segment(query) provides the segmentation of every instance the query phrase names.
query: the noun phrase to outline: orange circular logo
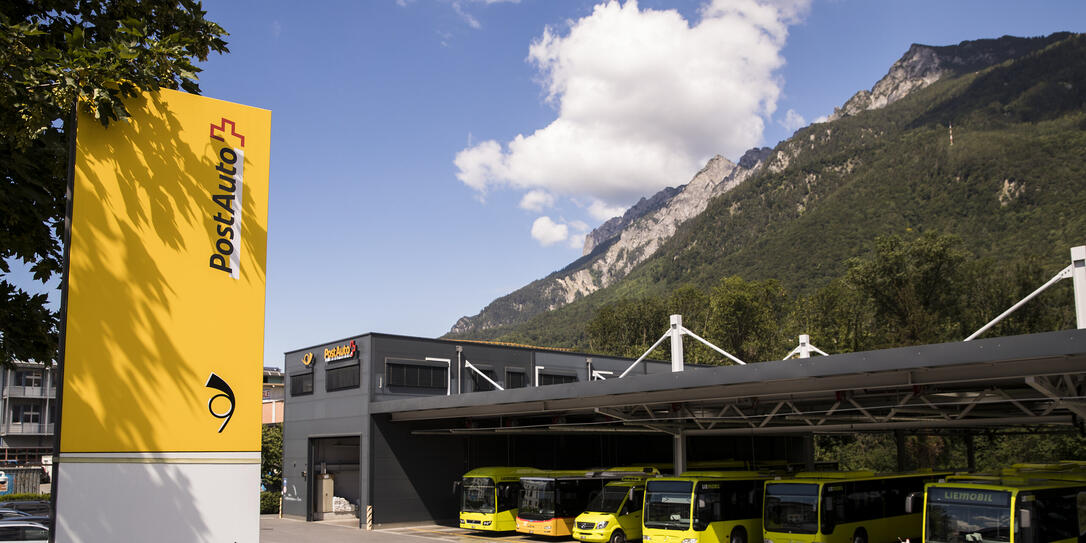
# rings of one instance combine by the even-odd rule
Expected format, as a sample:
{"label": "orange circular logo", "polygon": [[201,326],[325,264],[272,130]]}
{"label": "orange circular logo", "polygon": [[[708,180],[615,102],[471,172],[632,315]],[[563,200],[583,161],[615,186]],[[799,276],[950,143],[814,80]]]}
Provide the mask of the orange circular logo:
{"label": "orange circular logo", "polygon": [[308,366],[312,365],[314,358],[313,352],[308,352],[303,355],[302,360],[303,365]]}

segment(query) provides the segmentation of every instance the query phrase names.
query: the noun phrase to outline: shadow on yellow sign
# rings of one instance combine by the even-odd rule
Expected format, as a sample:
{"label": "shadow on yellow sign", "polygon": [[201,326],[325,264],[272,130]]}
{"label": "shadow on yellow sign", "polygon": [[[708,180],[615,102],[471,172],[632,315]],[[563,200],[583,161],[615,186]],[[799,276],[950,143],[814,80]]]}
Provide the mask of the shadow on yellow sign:
{"label": "shadow on yellow sign", "polygon": [[127,104],[132,119],[104,127],[86,114],[79,117],[75,158],[68,279],[60,452],[126,452],[259,451],[260,433],[270,122],[269,111],[163,89]]}

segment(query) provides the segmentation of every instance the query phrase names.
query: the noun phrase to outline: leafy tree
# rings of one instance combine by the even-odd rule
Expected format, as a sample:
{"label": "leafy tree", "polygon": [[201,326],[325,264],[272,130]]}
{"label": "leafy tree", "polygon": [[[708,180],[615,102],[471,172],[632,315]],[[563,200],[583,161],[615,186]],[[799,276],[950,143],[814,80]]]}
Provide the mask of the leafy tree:
{"label": "leafy tree", "polygon": [[[585,326],[590,348],[593,352],[630,357],[640,357],[667,330],[668,316],[663,303],[659,298],[650,297],[618,301],[601,307],[596,314]],[[654,359],[663,355],[654,353]],[[661,348],[670,349],[666,344]],[[658,349],[657,353],[666,352]]]}
{"label": "leafy tree", "polygon": [[851,259],[846,279],[872,302],[876,319],[884,328],[886,345],[907,345],[937,342],[961,338],[962,291],[964,286],[963,264],[968,254],[959,248],[960,240],[953,236],[928,232],[912,240],[905,240],[895,235],[878,237],[874,254],[864,259]]}
{"label": "leafy tree", "polygon": [[281,424],[265,424],[262,428],[261,461],[261,483],[268,492],[278,492],[282,485],[282,462],[283,436]]}
{"label": "leafy tree", "polygon": [[196,60],[205,61],[210,53],[227,53],[224,29],[207,19],[200,3],[192,0],[10,0],[0,5],[0,234],[0,332],[0,364],[9,364],[18,359],[51,360],[55,357],[57,317],[45,308],[46,295],[31,295],[1,277],[10,273],[9,262],[17,260],[29,266],[35,279],[44,282],[61,272],[68,146],[73,112],[78,105],[104,124],[126,118],[125,99],[164,87],[198,93]]}
{"label": "leafy tree", "polygon": [[798,302],[796,310],[791,317],[800,333],[808,333],[812,344],[830,353],[841,353],[867,350],[872,347],[877,330],[873,307],[856,286],[840,277],[810,296]]}
{"label": "leafy tree", "polygon": [[788,343],[782,325],[785,320],[788,295],[777,280],[769,280],[748,282],[737,276],[724,278],[710,293],[710,313],[707,325],[707,339],[745,362],[756,362],[778,359],[788,352]]}
{"label": "leafy tree", "polygon": [[851,435],[816,435],[815,460],[821,462],[837,462],[840,470],[855,470],[868,469],[887,472],[896,470],[896,446],[893,434],[883,433],[859,433]]}
{"label": "leafy tree", "polygon": [[[970,262],[966,267],[968,295],[965,301],[963,320],[968,324],[965,333],[971,333],[984,325],[1041,286],[1059,271],[1058,266],[1045,266],[1037,256],[1029,256],[1007,263],[987,259]],[[1070,281],[1064,281],[1050,287],[1037,297],[1023,305],[986,332],[983,337],[996,337],[1074,328],[1073,295]]]}

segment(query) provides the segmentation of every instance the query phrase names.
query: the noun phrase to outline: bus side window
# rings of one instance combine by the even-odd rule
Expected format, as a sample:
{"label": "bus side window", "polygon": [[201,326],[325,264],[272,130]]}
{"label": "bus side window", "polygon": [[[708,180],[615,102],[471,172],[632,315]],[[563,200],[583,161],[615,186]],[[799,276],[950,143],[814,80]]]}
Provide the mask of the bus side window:
{"label": "bus side window", "polygon": [[1078,525],[1079,533],[1086,536],[1086,491],[1080,491],[1077,496]]}
{"label": "bus side window", "polygon": [[518,508],[519,498],[521,491],[520,483],[499,483],[497,488],[498,494],[497,511],[505,511]]}
{"label": "bus side window", "polygon": [[633,492],[633,496],[631,502],[629,502],[631,512],[635,512],[643,510],[644,494],[644,489],[635,489]]}
{"label": "bus side window", "polygon": [[843,486],[837,488],[824,490],[822,496],[822,508],[821,531],[825,534],[832,534],[839,519],[845,519],[845,490]]}
{"label": "bus side window", "polygon": [[697,490],[694,525],[695,531],[702,531],[706,529],[710,523],[721,520],[723,521],[721,508],[722,492],[721,484],[717,483],[711,484],[712,488],[706,488],[707,484],[701,483]]}

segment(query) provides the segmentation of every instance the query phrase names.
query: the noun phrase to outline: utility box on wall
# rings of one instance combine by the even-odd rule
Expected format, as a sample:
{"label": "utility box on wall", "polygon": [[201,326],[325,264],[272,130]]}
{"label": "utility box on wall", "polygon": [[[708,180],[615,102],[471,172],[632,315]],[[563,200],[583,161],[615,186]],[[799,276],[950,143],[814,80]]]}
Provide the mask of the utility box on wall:
{"label": "utility box on wall", "polygon": [[320,501],[321,505],[320,510],[321,513],[334,513],[334,475],[325,473],[321,475],[317,482],[318,487],[317,492],[320,497]]}

